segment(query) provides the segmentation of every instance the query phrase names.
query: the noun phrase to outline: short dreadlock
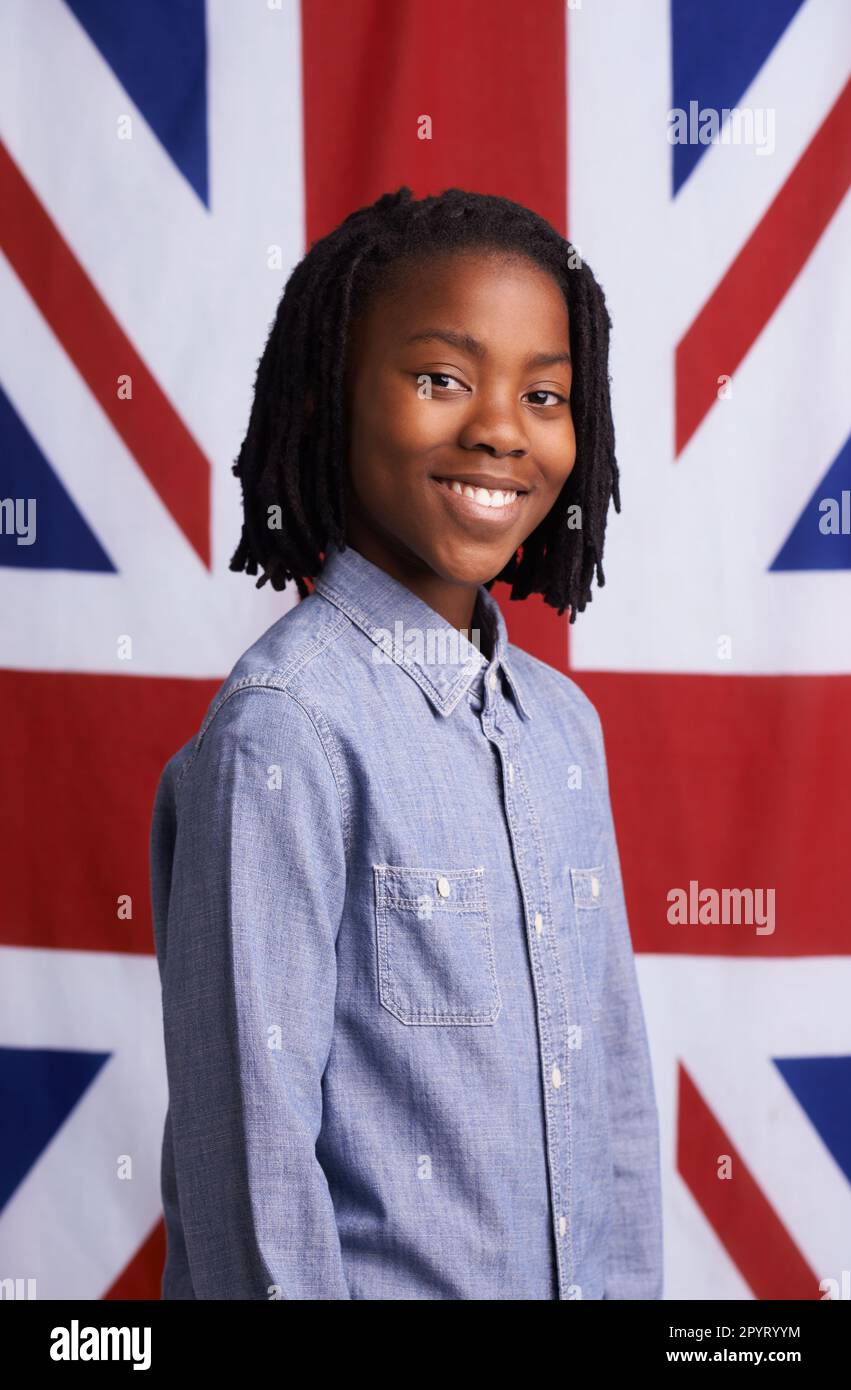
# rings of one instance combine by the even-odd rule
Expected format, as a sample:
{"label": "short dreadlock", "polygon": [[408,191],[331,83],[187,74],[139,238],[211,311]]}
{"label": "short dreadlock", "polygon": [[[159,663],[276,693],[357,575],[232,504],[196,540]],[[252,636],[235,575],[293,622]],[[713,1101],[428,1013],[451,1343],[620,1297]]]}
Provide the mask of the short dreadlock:
{"label": "short dreadlock", "polygon": [[[620,512],[619,474],[615,456],[608,369],[610,321],[602,288],[574,248],[541,216],[509,199],[454,189],[416,201],[407,186],[351,213],[332,233],[315,242],[288,278],[257,372],[248,429],[232,472],[241,479],[244,517],[241,537],[229,567],[253,575],[263,566],[258,588],[270,580],[277,591],[293,578],[303,599],[322,567],[329,541],[345,549],[344,485],[348,451],[345,375],[351,326],[396,270],[419,266],[435,256],[470,248],[524,255],[548,271],[561,288],[567,304],[573,372],[571,406],[577,446],[575,466],[551,510],[487,587],[499,580],[510,583],[512,600],[537,592],[561,614],[570,607],[570,623],[591,599],[592,578],[603,586],[602,553],[610,497]],[[581,527],[569,526],[568,506],[579,504]],[[268,525],[272,506],[280,527]]]}

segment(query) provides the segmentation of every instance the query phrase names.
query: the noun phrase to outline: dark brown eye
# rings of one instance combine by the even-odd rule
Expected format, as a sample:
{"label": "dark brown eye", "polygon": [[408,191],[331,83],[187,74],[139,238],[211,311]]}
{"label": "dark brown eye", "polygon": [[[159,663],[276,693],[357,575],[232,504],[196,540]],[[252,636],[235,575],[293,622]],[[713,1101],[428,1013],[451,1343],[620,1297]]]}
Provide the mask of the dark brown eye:
{"label": "dark brown eye", "polygon": [[[463,383],[460,383],[457,378],[447,373],[437,372],[421,373],[434,381],[441,379],[435,383],[442,386],[442,382],[454,382],[463,389]],[[449,389],[443,386],[442,389]]]}

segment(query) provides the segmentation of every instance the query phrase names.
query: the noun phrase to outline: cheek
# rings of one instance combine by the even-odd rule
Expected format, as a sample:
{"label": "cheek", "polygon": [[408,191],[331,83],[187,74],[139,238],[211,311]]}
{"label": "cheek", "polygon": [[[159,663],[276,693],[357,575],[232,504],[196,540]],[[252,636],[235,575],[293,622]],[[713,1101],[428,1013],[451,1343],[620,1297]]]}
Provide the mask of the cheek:
{"label": "cheek", "polygon": [[572,413],[566,412],[561,427],[552,437],[548,460],[559,474],[566,476],[566,471],[575,458],[576,448],[576,436]]}
{"label": "cheek", "polygon": [[568,416],[560,428],[551,430],[537,441],[537,455],[544,481],[543,490],[549,494],[552,501],[557,496],[573,471],[576,461],[576,437],[572,418]]}
{"label": "cheek", "polygon": [[352,422],[352,438],[361,453],[402,461],[409,455],[419,454],[431,442],[441,439],[445,431],[445,416],[435,403],[419,397],[416,379],[400,377],[376,382],[372,390],[358,393],[353,403]]}
{"label": "cheek", "polygon": [[388,426],[388,436],[392,436],[400,453],[421,456],[431,445],[446,440],[454,417],[456,432],[458,416],[449,410],[440,408],[443,403],[419,396],[416,378],[411,378],[394,395],[392,407],[392,422]]}
{"label": "cheek", "polygon": [[538,455],[543,475],[534,510],[534,520],[535,526],[550,512],[574,470],[576,462],[576,446],[575,435],[572,424],[563,432],[559,432],[558,441],[554,438],[548,441],[547,449]]}

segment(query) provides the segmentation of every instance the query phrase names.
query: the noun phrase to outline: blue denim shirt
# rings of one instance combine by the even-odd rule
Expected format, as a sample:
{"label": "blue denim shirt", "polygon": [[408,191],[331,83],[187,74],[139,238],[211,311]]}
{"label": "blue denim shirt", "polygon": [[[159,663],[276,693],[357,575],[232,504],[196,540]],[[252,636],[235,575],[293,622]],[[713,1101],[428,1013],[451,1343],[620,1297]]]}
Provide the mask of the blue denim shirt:
{"label": "blue denim shirt", "polygon": [[571,680],[508,642],[501,610],[482,585],[469,642],[413,593],[350,547],[331,549],[313,593],[277,621],[243,654],[213,699],[197,735],[168,761],[158,787],[151,834],[152,897],[169,1091],[161,1171],[168,1250],[162,1290],[165,1299],[658,1299],[662,1290],[661,1206],[657,1107],[611,814],[601,727],[594,707]]}

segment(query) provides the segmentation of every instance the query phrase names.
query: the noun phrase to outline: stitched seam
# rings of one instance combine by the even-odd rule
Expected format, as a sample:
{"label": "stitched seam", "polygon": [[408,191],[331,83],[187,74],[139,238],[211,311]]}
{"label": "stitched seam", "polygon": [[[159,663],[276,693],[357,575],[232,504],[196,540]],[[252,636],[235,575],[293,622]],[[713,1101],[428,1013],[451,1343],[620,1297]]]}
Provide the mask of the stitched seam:
{"label": "stitched seam", "polygon": [[[377,941],[379,1001],[388,1011],[406,1025],[493,1025],[502,1009],[502,998],[496,973],[492,920],[486,896],[482,893],[481,904],[474,909],[480,919],[485,941],[485,962],[490,981],[493,1001],[487,1011],[485,1006],[466,1012],[430,1010],[407,1007],[395,990],[391,946],[391,932],[387,909],[398,906],[397,901],[387,896],[386,885],[388,872],[409,873],[415,877],[436,877],[440,871],[373,864]],[[444,877],[473,878],[483,885],[484,868],[446,871]],[[443,903],[435,904],[435,910],[443,910]],[[418,900],[408,900],[416,905]]]}
{"label": "stitched seam", "polygon": [[[351,835],[349,805],[345,787],[338,775],[335,760],[329,753],[323,734],[317,723],[322,722],[334,747],[333,736],[321,716],[319,711],[307,706],[293,691],[265,683],[251,682],[254,688],[273,691],[285,699],[289,699],[301,709],[313,728],[330,769],[339,801],[343,835],[344,851],[347,865],[350,861]],[[241,683],[231,692],[235,694],[249,687],[246,683]],[[176,793],[183,781],[182,776],[176,788]]]}
{"label": "stitched seam", "polygon": [[244,689],[253,687],[268,688],[286,691],[288,684],[302,669],[345,631],[347,623],[342,615],[323,636],[313,639],[300,649],[288,666],[280,668],[273,668],[242,677],[224,689],[206,715],[198,732],[190,755],[187,759],[176,782],[175,791],[179,790],[200,749],[202,741],[218,712],[231,697]]}
{"label": "stitched seam", "polygon": [[[550,1054],[564,1057],[565,1111],[566,1193],[563,1199],[560,1166],[562,1147],[560,1132],[561,1128],[553,1111],[548,1079],[544,1076],[544,1097],[548,1129],[557,1157],[553,1185],[556,1209],[553,1222],[557,1264],[561,1269],[560,1242],[562,1238],[558,1231],[558,1216],[565,1215],[568,1252],[567,1284],[572,1283],[575,1267],[572,1221],[572,1123],[571,1088],[572,1083],[570,1051],[566,1044],[570,1018],[566,992],[562,976],[557,941],[553,926],[552,907],[545,867],[545,859],[538,825],[525,780],[519,754],[513,757],[515,780],[526,807],[528,824],[531,828],[537,854],[538,870],[546,919],[551,924],[547,934],[552,968],[557,983],[556,994],[561,1006],[564,1046],[557,1054],[550,1041],[549,1025],[550,1019],[549,1010],[545,1008],[541,1014],[541,1031]],[[527,940],[532,941],[527,909]],[[544,981],[544,999],[546,995],[546,981]]]}
{"label": "stitched seam", "polygon": [[[510,839],[516,862],[525,916],[525,928],[534,988],[536,1014],[542,1048],[552,1057],[564,1055],[565,1119],[567,1161],[565,1165],[567,1191],[563,1199],[561,1125],[555,1113],[547,1074],[542,1074],[548,1168],[554,1205],[552,1228],[559,1292],[563,1292],[565,1260],[567,1264],[566,1283],[573,1281],[574,1265],[571,1194],[572,1134],[570,1092],[570,1057],[566,1045],[557,1053],[551,1042],[551,1015],[548,998],[547,974],[540,956],[540,944],[533,932],[527,881],[527,859],[522,836],[515,836],[511,817],[506,810]],[[519,751],[519,738],[513,734],[490,732],[485,728],[485,735],[514,766],[514,784],[526,809],[526,820],[532,831],[537,862],[537,878],[541,886],[541,904],[548,921],[552,923],[551,901],[539,828],[523,774]],[[555,994],[562,1013],[565,1039],[569,1015],[558,955],[558,943],[551,928],[548,944],[556,981]],[[566,1257],[562,1253],[562,1238],[558,1230],[558,1218],[563,1214],[566,1220]]]}

